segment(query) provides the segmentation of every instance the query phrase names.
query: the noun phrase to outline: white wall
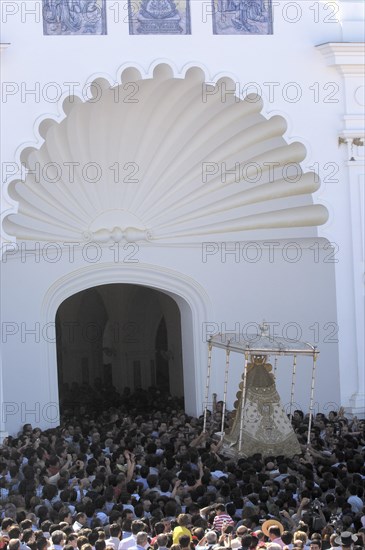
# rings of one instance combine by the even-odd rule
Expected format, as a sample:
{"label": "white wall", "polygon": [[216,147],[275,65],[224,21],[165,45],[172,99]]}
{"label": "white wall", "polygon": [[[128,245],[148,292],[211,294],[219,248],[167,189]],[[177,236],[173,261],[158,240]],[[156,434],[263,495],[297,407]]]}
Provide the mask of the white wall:
{"label": "white wall", "polygon": [[[195,326],[182,310],[183,354],[185,394],[188,412],[200,414],[203,408],[207,353],[206,338],[213,332],[234,330],[243,334],[255,332],[264,318],[276,335],[297,338],[317,344],[320,352],[315,399],[322,411],[331,401],[339,405],[339,375],[337,342],[334,273],[333,264],[328,263],[329,251],[319,250],[318,261],[313,261],[313,242],[298,242],[298,249],[291,248],[294,256],[289,256],[289,249],[274,248],[275,257],[269,256],[269,248],[261,244],[261,258],[255,263],[242,259],[236,263],[234,256],[228,254],[224,263],[219,252],[203,261],[201,247],[181,247],[178,255],[171,254],[172,250],[145,246],[140,247],[137,264],[133,268],[143,270],[146,265],[158,266],[157,271],[174,270],[200,290],[206,303],[205,317],[199,318],[195,313]],[[106,257],[110,250],[103,249],[105,261],[98,262],[97,266],[88,264],[78,254],[73,265],[64,260],[55,265],[41,260],[36,264],[30,256],[23,266],[15,257],[3,265],[3,283],[8,289],[3,305],[3,321],[6,325],[5,341],[3,345],[5,369],[4,390],[7,429],[11,432],[27,421],[46,426],[51,414],[47,404],[58,401],[55,349],[52,323],[45,315],[50,297],[46,291],[53,285],[62,284],[68,274],[76,286],[80,276],[98,270],[106,282],[103,269],[111,266]],[[304,408],[308,409],[311,362],[307,357],[298,361],[298,381],[295,401]],[[278,387],[284,404],[289,402],[290,395],[291,368],[288,361],[278,359]],[[213,374],[210,392],[216,392],[221,398],[224,358],[219,350],[214,352]],[[243,359],[232,359],[232,376],[229,386],[229,404],[232,405],[242,371]],[[122,283],[128,270],[128,264],[113,266]],[[146,286],[159,285],[148,275],[145,280]],[[194,330],[194,341],[183,333]],[[27,409],[41,411],[38,418]],[[31,293],[27,284],[33,280]],[[199,349],[190,354],[194,345]],[[26,333],[31,329],[36,329],[34,333]],[[18,285],[10,284],[16,279]],[[293,261],[297,253],[298,261]]]}
{"label": "white wall", "polygon": [[[2,12],[2,42],[10,42],[10,46],[2,52],[2,118],[6,139],[2,140],[3,197],[2,212],[7,213],[16,205],[7,197],[6,183],[15,177],[21,150],[28,144],[39,146],[38,124],[44,118],[63,119],[62,99],[70,93],[70,83],[75,83],[77,93],[86,92],[85,84],[102,75],[117,81],[123,67],[134,65],[141,67],[142,73],[152,75],[153,66],[165,58],[175,69],[175,74],[183,74],[188,66],[204,67],[208,79],[216,80],[219,75],[231,75],[240,90],[262,92],[265,116],[281,113],[288,121],[287,142],[302,141],[309,151],[302,169],[318,171],[323,185],[313,199],[329,208],[329,222],[318,229],[318,235],[336,244],[338,264],[326,263],[330,250],[321,251],[319,261],[314,261],[315,248],[306,250],[301,261],[293,263],[280,259],[270,263],[265,253],[258,263],[221,261],[219,252],[203,264],[200,247],[169,249],[140,248],[139,262],[169,267],[196,280],[207,291],[210,315],[205,321],[221,325],[266,320],[280,323],[280,328],[291,321],[300,324],[303,339],[311,341],[316,337],[321,351],[316,398],[323,408],[329,400],[346,405],[357,390],[357,355],[354,343],[355,324],[350,217],[351,209],[344,152],[338,146],[345,101],[341,74],[327,66],[315,45],[342,40],[342,29],[337,13],[336,3],[274,1],[274,32],[273,36],[213,36],[210,18],[204,17],[206,3],[195,0],[191,2],[192,36],[129,36],[124,2],[108,2],[108,35],[93,37],[86,36],[44,37],[40,12],[35,16],[28,13],[41,2],[21,2],[17,13],[8,15]],[[4,399],[15,403],[12,414],[8,405],[8,431],[16,431],[23,420],[19,403],[25,402],[30,409],[35,401],[43,405],[57,400],[57,393],[47,372],[41,342],[35,344],[29,336],[20,341],[21,323],[28,327],[43,321],[42,309],[47,289],[56,281],[78,267],[93,268],[81,261],[52,264],[42,261],[36,265],[29,257],[24,264],[15,258],[3,264],[2,285],[8,290],[3,294],[2,323],[14,323],[19,332],[5,341],[3,324],[4,370]],[[201,364],[196,365],[200,378],[189,407],[199,409],[205,378],[204,352],[200,352]],[[342,308],[339,331],[341,366],[341,386],[339,382],[338,343],[325,341],[336,327],[338,306]],[[51,81],[62,89],[62,98],[57,104],[47,99]],[[284,402],[288,400],[289,374],[278,381]],[[298,386],[304,392],[296,399],[305,406],[306,372]],[[202,326],[186,325],[185,331],[201,331]],[[120,6],[119,21],[111,7]],[[300,97],[296,102],[293,98],[297,91]],[[215,388],[219,392],[219,374]],[[26,91],[36,89],[35,95]]]}

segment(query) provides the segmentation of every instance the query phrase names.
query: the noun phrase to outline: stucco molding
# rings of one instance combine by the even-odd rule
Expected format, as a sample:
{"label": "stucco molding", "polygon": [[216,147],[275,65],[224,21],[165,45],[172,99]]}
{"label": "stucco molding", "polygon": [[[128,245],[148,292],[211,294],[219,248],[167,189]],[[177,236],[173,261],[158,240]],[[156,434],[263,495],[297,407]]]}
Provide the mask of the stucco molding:
{"label": "stucco molding", "polygon": [[316,46],[325,59],[328,66],[335,66],[343,74],[363,74],[365,66],[365,43],[361,42],[334,42],[332,43],[326,43]]}
{"label": "stucco molding", "polygon": [[219,76],[218,80],[210,80],[201,67],[184,67],[184,73],[175,78],[176,68],[166,63],[152,64],[147,75],[133,65],[120,71],[121,84],[112,83],[106,76],[95,78],[90,85],[90,96],[86,101],[75,94],[64,99],[62,105],[65,117],[43,119],[38,125],[39,145],[24,147],[18,157],[26,173],[24,181],[17,179],[8,183],[5,190],[16,207],[4,217],[3,228],[9,239],[30,240],[49,242],[93,242],[148,241],[164,243],[194,242],[206,236],[258,232],[270,229],[290,230],[292,236],[293,228],[315,227],[327,222],[328,212],[324,206],[313,203],[312,195],[320,186],[319,179],[314,172],[303,173],[300,163],[306,158],[306,149],[301,142],[288,143],[283,137],[288,127],[282,116],[263,117],[263,99],[252,95],[242,100],[233,95],[234,83],[231,78]]}

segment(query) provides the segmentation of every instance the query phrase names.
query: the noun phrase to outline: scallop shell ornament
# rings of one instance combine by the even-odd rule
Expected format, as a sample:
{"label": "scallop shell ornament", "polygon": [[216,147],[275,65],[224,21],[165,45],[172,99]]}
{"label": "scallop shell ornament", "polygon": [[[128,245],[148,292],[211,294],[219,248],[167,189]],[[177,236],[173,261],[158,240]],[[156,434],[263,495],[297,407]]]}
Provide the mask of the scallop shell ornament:
{"label": "scallop shell ornament", "polygon": [[232,89],[235,85],[228,79],[221,79],[214,85],[206,85],[203,70],[196,68],[189,69],[183,78],[175,78],[170,67],[164,64],[156,67],[152,77],[144,78],[134,69],[123,71],[120,85],[112,87],[106,80],[98,79],[93,84],[94,95],[87,102],[71,96],[62,104],[66,116],[60,123],[47,119],[38,128],[44,140],[41,148],[24,148],[20,158],[28,170],[24,181],[11,181],[7,192],[17,202],[17,211],[9,214],[4,221],[4,232],[19,239],[65,242],[96,241],[102,243],[126,241],[150,241],[163,244],[199,242],[221,236],[240,240],[316,235],[315,227],[326,222],[328,214],[324,206],[313,203],[311,195],[320,185],[318,176],[314,172],[303,173],[300,165],[307,152],[301,143],[287,143],[283,137],[286,130],[286,120],[280,116],[265,117],[261,113],[263,106],[261,98],[251,95],[242,100],[232,94],[222,94],[222,89]]}

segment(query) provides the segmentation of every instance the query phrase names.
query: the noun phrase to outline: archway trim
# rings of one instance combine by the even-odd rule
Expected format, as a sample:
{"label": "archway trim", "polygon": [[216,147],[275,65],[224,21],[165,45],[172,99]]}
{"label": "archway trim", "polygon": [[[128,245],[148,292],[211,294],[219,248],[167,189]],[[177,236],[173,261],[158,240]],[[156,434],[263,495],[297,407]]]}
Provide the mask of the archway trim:
{"label": "archway trim", "polygon": [[[126,265],[121,268],[118,264],[105,264],[78,269],[57,280],[47,291],[43,299],[41,315],[43,327],[54,324],[57,310],[63,301],[80,291],[97,286],[114,283],[135,284],[155,289],[166,293],[176,301],[181,313],[181,320],[183,343],[184,384],[185,408],[189,414],[201,414],[202,410],[205,369],[198,368],[206,363],[206,346],[202,345],[201,339],[203,322],[212,317],[212,306],[208,295],[203,287],[195,280],[183,274],[173,270],[150,264]],[[58,390],[56,342],[51,340],[46,342],[43,348],[42,361],[48,374],[48,389],[50,402],[59,404]],[[191,346],[186,344],[190,341]]]}

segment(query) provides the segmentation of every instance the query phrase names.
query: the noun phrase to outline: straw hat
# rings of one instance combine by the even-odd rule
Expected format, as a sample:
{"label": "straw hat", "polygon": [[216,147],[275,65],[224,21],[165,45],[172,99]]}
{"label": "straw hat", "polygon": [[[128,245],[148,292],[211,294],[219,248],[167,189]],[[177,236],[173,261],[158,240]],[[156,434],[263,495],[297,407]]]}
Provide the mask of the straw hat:
{"label": "straw hat", "polygon": [[262,524],[261,529],[266,536],[269,536],[269,528],[273,526],[277,527],[280,529],[280,533],[281,535],[284,530],[284,526],[278,521],[274,519],[271,519],[267,520]]}

